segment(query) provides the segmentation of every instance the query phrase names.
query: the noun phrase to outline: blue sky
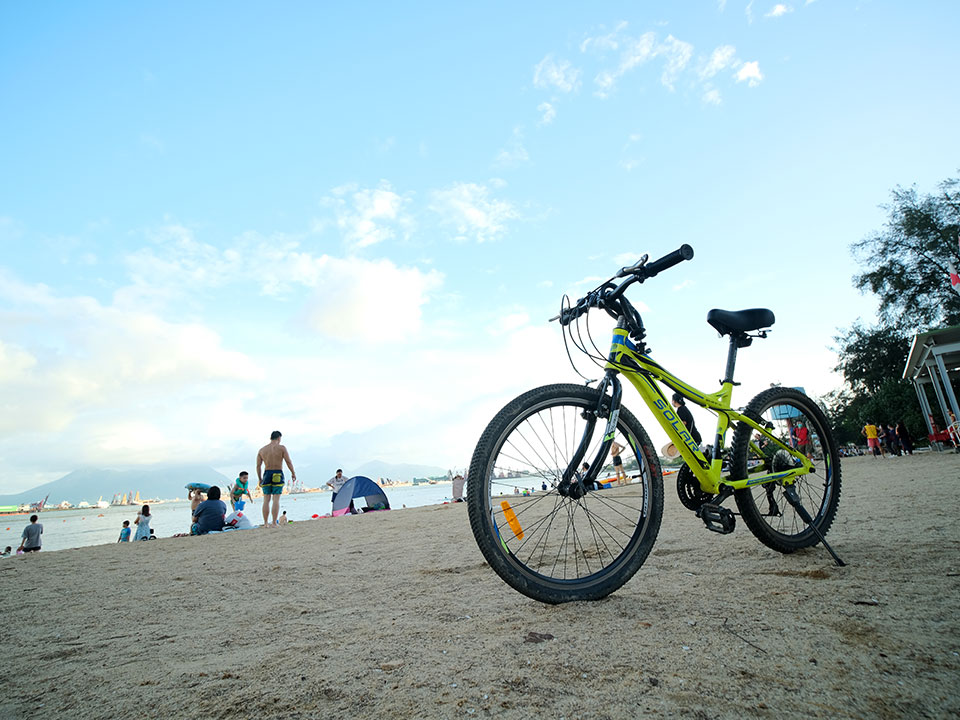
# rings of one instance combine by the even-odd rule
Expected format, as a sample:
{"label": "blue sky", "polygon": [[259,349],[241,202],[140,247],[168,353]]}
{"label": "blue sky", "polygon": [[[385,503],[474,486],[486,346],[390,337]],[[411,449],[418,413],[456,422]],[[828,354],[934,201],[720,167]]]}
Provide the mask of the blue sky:
{"label": "blue sky", "polygon": [[697,258],[636,290],[657,359],[707,391],[722,372],[725,345],[704,322],[707,309],[767,306],[778,315],[774,334],[742,354],[740,402],[774,381],[825,394],[839,384],[830,347],[837,328],[874,315],[876,303],[853,290],[850,244],[881,226],[890,189],[899,184],[929,191],[957,170],[958,5],[935,2],[714,2],[509,3],[60,3],[7,2],[0,6],[0,354],[2,492],[17,492],[80,467],[199,461],[229,473],[247,467],[272,429],[281,428],[308,484],[326,480],[331,460],[347,468],[371,459],[464,467],[486,421],[512,396],[536,384],[573,380],[552,316],[564,292],[577,296],[644,252],[655,257],[689,242]]}

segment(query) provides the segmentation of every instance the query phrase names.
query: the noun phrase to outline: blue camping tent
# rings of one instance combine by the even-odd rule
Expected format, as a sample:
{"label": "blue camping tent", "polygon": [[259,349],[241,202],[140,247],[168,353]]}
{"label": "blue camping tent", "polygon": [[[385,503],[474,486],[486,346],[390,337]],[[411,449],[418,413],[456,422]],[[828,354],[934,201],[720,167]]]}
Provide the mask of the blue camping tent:
{"label": "blue camping tent", "polygon": [[387,498],[381,487],[367,477],[361,476],[356,476],[349,479],[340,489],[333,504],[332,513],[335,517],[349,513],[369,510],[389,510],[390,506]]}

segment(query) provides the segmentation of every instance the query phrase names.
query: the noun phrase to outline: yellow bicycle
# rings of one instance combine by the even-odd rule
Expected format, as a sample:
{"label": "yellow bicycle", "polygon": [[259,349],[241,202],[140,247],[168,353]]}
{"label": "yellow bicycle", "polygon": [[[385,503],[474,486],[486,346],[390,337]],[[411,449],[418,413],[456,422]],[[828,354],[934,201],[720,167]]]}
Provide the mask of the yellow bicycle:
{"label": "yellow bicycle", "polygon": [[[639,570],[652,549],[661,524],[664,496],[660,460],[645,429],[622,403],[621,374],[633,385],[685,462],[676,481],[681,502],[701,518],[707,529],[723,534],[734,532],[737,513],[760,542],[785,554],[822,543],[840,566],[842,562],[824,538],[835,517],[841,490],[840,455],[824,414],[816,403],[796,389],[775,386],[757,395],[740,411],[731,407],[737,352],[768,332],[775,319],[770,309],[710,310],[706,321],[730,341],[725,373],[719,392],[704,393],[669,372],[651,357],[641,316],[624,294],[626,289],[694,256],[691,246],[685,245],[660,259],[627,267],[572,305],[565,299],[558,317],[566,339],[605,369],[599,385],[550,384],[524,393],[507,404],[486,427],[474,451],[468,475],[468,507],[472,531],[486,560],[505,582],[527,596],[549,603],[602,598],[620,588]],[[660,385],[718,416],[712,447],[700,448],[676,413]],[[581,321],[591,309],[601,309],[617,320],[608,354],[603,355],[584,332]],[[618,479],[609,452],[614,441],[622,448],[618,459],[627,477]],[[729,452],[722,451],[729,428],[734,432]],[[732,497],[739,514],[722,505]]]}

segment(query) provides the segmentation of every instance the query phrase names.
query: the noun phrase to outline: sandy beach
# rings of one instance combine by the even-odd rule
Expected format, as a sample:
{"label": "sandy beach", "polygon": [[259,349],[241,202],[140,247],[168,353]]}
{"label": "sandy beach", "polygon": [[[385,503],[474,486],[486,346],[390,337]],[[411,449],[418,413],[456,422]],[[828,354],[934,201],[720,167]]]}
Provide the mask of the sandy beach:
{"label": "sandy beach", "polygon": [[845,458],[840,511],[828,538],[849,566],[839,569],[821,547],[784,557],[762,546],[741,523],[728,537],[711,533],[677,501],[671,477],[666,480],[665,522],[648,563],[622,590],[600,602],[545,606],[512,591],[485,565],[470,533],[466,504],[433,506],[212,536],[48,552],[0,561],[0,595],[4,600],[0,718],[319,718],[443,718],[470,717],[612,718],[663,717],[847,718],[956,717],[960,711],[960,621],[955,610],[960,584],[960,525],[956,505],[960,455],[926,453],[910,458]]}

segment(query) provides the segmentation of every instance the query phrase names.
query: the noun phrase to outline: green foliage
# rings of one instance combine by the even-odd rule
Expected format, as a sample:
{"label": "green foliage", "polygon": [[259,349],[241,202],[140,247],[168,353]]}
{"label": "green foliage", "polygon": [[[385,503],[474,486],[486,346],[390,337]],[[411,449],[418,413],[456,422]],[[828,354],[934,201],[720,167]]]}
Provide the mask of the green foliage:
{"label": "green foliage", "polygon": [[960,267],[958,240],[960,233],[960,179],[949,179],[940,184],[940,194],[919,196],[914,188],[906,190],[899,187],[892,192],[893,202],[885,207],[888,211],[888,220],[883,229],[852,245],[854,253],[869,270],[854,277],[855,286],[878,295],[880,303],[879,318],[883,327],[911,333],[930,328],[960,324],[960,295],[953,290],[949,282],[948,261]]}
{"label": "green foliage", "polygon": [[950,286],[948,264],[960,265],[958,238],[960,234],[960,180],[948,179],[939,185],[939,194],[920,196],[914,188],[893,190],[891,204],[886,206],[889,218],[883,228],[853,245],[854,254],[868,270],[853,278],[858,289],[876,294],[880,303],[877,326],[868,326],[859,321],[836,337],[840,361],[835,369],[843,373],[847,387],[824,398],[835,426],[836,435],[841,442],[862,442],[860,431],[867,421],[893,423],[903,419],[914,438],[924,442],[927,430],[912,383],[902,379],[911,340],[915,332],[960,324],[960,296]]}
{"label": "green foliage", "polygon": [[836,391],[824,398],[833,424],[833,431],[838,441],[843,444],[850,443],[865,444],[860,430],[869,422],[895,424],[903,419],[915,444],[926,444],[927,430],[912,383],[898,378],[887,378],[874,392],[855,392],[847,389]]}
{"label": "green foliage", "polygon": [[840,348],[840,362],[834,369],[842,372],[847,383],[856,391],[871,393],[877,392],[887,380],[902,376],[910,345],[911,337],[893,328],[884,327],[867,328],[857,321],[852,328],[835,338]]}

